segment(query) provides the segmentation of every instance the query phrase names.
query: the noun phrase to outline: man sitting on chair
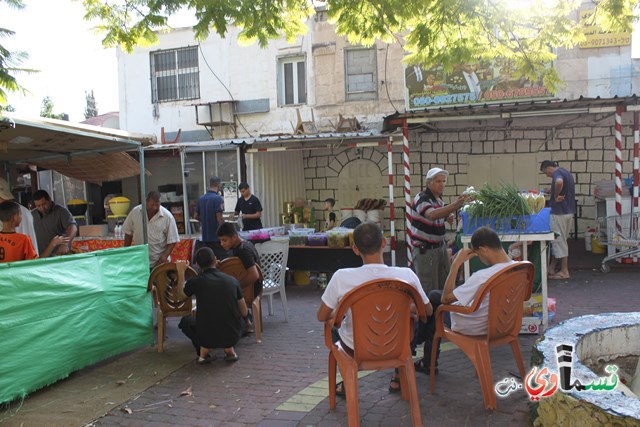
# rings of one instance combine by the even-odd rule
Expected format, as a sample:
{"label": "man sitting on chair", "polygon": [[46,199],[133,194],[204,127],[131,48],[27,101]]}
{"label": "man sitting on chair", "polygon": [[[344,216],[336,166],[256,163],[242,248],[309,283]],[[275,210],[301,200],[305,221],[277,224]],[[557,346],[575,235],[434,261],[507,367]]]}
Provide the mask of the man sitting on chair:
{"label": "man sitting on chair", "polygon": [[[514,262],[503,249],[499,238],[495,231],[487,227],[482,227],[474,232],[471,238],[471,248],[464,248],[458,251],[453,261],[443,290],[432,290],[428,295],[435,311],[441,304],[449,304],[465,306],[471,306],[478,291],[492,276],[510,265]],[[489,295],[488,294],[476,312],[470,314],[450,313],[450,325],[452,330],[467,335],[483,335],[487,334],[488,318]],[[436,329],[436,315],[427,319],[426,327],[421,328],[424,341],[424,357],[415,363],[415,370],[429,374],[432,345]],[[476,256],[489,267],[476,272],[460,286],[455,287],[456,278],[460,268],[468,260]],[[445,323],[448,317],[445,313]],[[440,352],[438,347],[437,357]]]}
{"label": "man sitting on chair", "polygon": [[[244,289],[249,286],[253,286],[254,290],[254,299],[260,295],[263,289],[263,284],[258,269],[260,265],[259,255],[253,243],[246,241],[240,237],[233,223],[224,223],[217,229],[217,234],[221,245],[225,251],[230,251],[231,255],[239,258],[247,271],[247,273],[240,283],[241,289]],[[249,314],[246,320],[246,328],[244,335],[248,334],[250,330],[252,322],[252,316],[251,309],[249,309]]]}
{"label": "man sitting on chair", "polygon": [[[383,257],[383,250],[386,244],[381,228],[376,224],[368,222],[356,227],[353,234],[354,242],[353,250],[355,254],[361,257],[364,265],[357,268],[344,268],[335,272],[322,296],[322,302],[317,313],[317,319],[322,322],[329,320],[335,315],[335,310],[341,300],[349,291],[360,286],[369,281],[376,279],[396,279],[406,281],[418,291],[424,303],[428,317],[432,314],[431,305],[422,288],[420,281],[413,271],[405,267],[390,267],[384,264]],[[348,352],[353,351],[353,335],[351,313],[349,309],[339,330],[332,330],[334,342],[339,341],[344,350]],[[400,382],[397,374],[392,379],[388,391],[395,392],[400,391]],[[344,388],[342,382],[337,385],[336,393],[344,396]]]}

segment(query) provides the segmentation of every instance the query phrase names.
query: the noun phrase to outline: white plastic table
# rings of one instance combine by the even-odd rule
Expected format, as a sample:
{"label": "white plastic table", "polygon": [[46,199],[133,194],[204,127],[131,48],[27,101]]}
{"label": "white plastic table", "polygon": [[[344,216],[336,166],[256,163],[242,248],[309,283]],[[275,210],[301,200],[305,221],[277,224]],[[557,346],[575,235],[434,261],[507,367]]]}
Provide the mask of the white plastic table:
{"label": "white plastic table", "polygon": [[[547,266],[548,258],[547,253],[548,243],[554,240],[555,236],[552,231],[547,233],[533,234],[507,234],[499,235],[501,242],[525,242],[522,246],[522,259],[528,260],[528,246],[526,242],[533,242],[538,241],[542,244],[540,246],[541,254],[541,277],[542,299],[542,310],[543,314],[542,325],[542,332],[548,328],[548,304],[547,300],[548,296],[547,281]],[[465,248],[469,248],[471,239],[471,235],[462,235],[461,240]],[[465,280],[470,277],[470,265],[468,261],[464,265],[464,270]]]}

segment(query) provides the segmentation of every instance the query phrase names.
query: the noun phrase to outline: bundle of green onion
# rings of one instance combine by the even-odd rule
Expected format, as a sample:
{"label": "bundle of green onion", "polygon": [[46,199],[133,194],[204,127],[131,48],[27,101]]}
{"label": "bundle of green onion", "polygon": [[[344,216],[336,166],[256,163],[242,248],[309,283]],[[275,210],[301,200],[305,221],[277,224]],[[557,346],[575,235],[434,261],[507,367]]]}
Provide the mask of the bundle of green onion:
{"label": "bundle of green onion", "polygon": [[510,184],[502,182],[496,186],[486,184],[478,190],[476,190],[472,201],[463,207],[463,211],[467,212],[470,218],[476,217],[493,218],[510,218],[516,216],[531,215],[533,212],[526,199],[517,188]]}

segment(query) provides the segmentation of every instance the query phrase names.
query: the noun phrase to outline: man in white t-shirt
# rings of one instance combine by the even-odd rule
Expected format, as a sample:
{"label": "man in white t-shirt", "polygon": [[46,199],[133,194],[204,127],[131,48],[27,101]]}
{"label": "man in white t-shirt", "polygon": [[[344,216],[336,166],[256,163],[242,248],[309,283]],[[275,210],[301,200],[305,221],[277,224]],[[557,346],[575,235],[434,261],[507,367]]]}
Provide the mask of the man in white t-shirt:
{"label": "man in white t-shirt", "polygon": [[[471,239],[471,248],[460,249],[452,263],[450,271],[442,291],[438,290],[431,291],[428,296],[435,310],[442,304],[449,304],[465,306],[470,306],[473,302],[478,291],[486,281],[494,275],[514,262],[504,250],[497,234],[491,228],[483,227],[474,232]],[[487,295],[476,312],[470,314],[450,313],[451,329],[466,335],[485,335],[487,331],[489,295]],[[424,358],[415,363],[416,370],[429,374],[431,351],[435,330],[435,316],[429,318],[425,328]],[[476,272],[460,286],[455,287],[455,283],[458,272],[465,262],[476,256],[489,267]]]}
{"label": "man in white t-shirt", "polygon": [[[335,272],[322,296],[322,302],[317,313],[318,320],[324,322],[332,318],[335,314],[335,310],[343,297],[351,290],[371,280],[378,279],[399,279],[407,282],[418,291],[424,304],[429,317],[432,313],[432,307],[422,288],[420,281],[413,271],[405,267],[390,267],[384,264],[383,257],[383,249],[387,243],[378,224],[367,222],[356,227],[353,234],[354,244],[353,251],[362,258],[364,266],[356,268],[344,268]],[[334,341],[340,341],[341,346],[348,352],[353,350],[353,335],[351,313],[349,309],[346,314],[339,330],[334,330]],[[389,390],[393,392],[400,390],[398,376],[394,375]],[[335,391],[340,395],[344,395],[344,389],[341,382]]]}
{"label": "man in white t-shirt", "polygon": [[160,194],[156,191],[151,191],[147,196],[144,210],[142,205],[135,206],[128,215],[123,225],[123,230],[125,234],[124,243],[125,248],[134,244],[139,245],[144,244],[143,231],[143,221],[142,216],[146,213],[148,221],[147,228],[149,259],[149,266],[151,270],[158,265],[169,261],[171,253],[176,243],[180,241],[176,222],[170,211],[160,205]]}

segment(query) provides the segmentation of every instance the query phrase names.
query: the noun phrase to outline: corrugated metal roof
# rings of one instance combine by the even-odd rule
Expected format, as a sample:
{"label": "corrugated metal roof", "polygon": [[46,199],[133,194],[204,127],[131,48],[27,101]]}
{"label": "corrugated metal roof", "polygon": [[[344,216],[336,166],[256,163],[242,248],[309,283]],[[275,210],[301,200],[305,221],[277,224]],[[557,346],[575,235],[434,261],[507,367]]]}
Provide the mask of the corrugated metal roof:
{"label": "corrugated metal roof", "polygon": [[213,149],[227,149],[234,146],[245,144],[250,146],[257,145],[291,144],[298,143],[329,142],[333,141],[350,140],[376,139],[387,138],[390,136],[400,136],[396,133],[388,134],[375,130],[370,131],[348,132],[326,132],[315,134],[293,135],[269,135],[257,137],[250,137],[227,139],[198,141],[194,142],[180,142],[172,144],[156,144],[145,147],[145,150],[157,150],[184,149],[187,151]]}

